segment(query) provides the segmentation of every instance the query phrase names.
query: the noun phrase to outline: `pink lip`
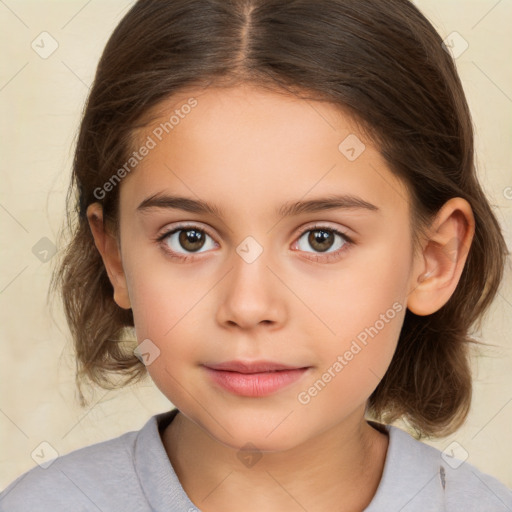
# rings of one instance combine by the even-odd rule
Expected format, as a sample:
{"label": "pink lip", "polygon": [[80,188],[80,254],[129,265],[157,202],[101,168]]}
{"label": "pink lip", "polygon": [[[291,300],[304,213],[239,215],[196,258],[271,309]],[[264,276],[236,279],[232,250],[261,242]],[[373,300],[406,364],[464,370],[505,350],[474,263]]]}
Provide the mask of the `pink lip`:
{"label": "pink lip", "polygon": [[295,382],[305,374],[309,367],[295,367],[267,361],[244,362],[240,361],[230,361],[218,364],[205,364],[204,367],[214,382],[224,389],[240,396],[254,397],[265,396],[269,395]]}

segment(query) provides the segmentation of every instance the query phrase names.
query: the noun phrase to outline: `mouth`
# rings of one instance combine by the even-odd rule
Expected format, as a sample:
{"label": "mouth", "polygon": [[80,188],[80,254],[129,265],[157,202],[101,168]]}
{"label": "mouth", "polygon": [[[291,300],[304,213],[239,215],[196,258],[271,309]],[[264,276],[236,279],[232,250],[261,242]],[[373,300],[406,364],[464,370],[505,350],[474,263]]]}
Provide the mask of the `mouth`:
{"label": "mouth", "polygon": [[307,366],[302,367],[296,366],[292,366],[269,361],[255,361],[251,362],[237,361],[227,361],[227,362],[212,364],[204,364],[203,366],[213,383],[225,390],[237,395],[249,397],[260,397],[270,395],[296,382],[306,374],[311,367]]}

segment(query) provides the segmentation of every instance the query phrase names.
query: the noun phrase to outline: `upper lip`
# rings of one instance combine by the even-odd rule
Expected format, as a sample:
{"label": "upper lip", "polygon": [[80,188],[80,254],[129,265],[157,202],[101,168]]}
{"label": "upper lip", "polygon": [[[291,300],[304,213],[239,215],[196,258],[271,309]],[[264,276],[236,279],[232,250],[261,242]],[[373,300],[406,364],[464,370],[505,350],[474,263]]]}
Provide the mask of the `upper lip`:
{"label": "upper lip", "polygon": [[220,363],[212,364],[208,363],[203,365],[211,369],[218,370],[230,371],[247,374],[252,373],[257,373],[284,370],[290,370],[294,369],[305,368],[300,366],[292,366],[270,361],[257,361],[247,362],[234,360]]}

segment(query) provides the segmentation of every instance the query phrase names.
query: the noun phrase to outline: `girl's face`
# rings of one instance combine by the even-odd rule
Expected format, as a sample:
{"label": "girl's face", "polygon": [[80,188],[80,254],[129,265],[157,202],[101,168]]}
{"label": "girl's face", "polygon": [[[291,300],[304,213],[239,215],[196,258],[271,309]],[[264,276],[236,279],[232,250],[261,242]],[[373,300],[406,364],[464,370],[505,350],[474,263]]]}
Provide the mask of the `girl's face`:
{"label": "girl's face", "polygon": [[[138,134],[137,168],[123,180],[120,191],[121,251],[123,268],[138,339],[151,376],[161,391],[182,413],[222,443],[238,448],[250,443],[262,450],[289,449],[352,418],[362,421],[365,403],[384,375],[394,354],[415,272],[411,241],[409,197],[403,184],[395,178],[380,155],[349,118],[327,103],[301,100],[244,86],[175,97],[163,116]],[[275,363],[292,369],[270,372],[271,366],[249,366],[253,363]]]}

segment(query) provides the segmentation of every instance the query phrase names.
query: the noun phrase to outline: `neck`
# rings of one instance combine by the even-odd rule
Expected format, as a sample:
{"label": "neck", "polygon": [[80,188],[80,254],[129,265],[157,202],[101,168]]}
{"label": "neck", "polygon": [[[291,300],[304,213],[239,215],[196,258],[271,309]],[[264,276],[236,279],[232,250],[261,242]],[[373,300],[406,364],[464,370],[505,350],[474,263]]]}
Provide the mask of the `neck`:
{"label": "neck", "polygon": [[164,446],[175,471],[186,493],[198,508],[205,512],[240,510],[292,511],[307,510],[311,512],[329,508],[346,512],[361,511],[371,502],[380,481],[387,453],[388,437],[371,426],[364,420],[363,411],[358,411],[344,422],[289,450],[277,452],[242,452],[219,442],[180,412],[162,434]]}

